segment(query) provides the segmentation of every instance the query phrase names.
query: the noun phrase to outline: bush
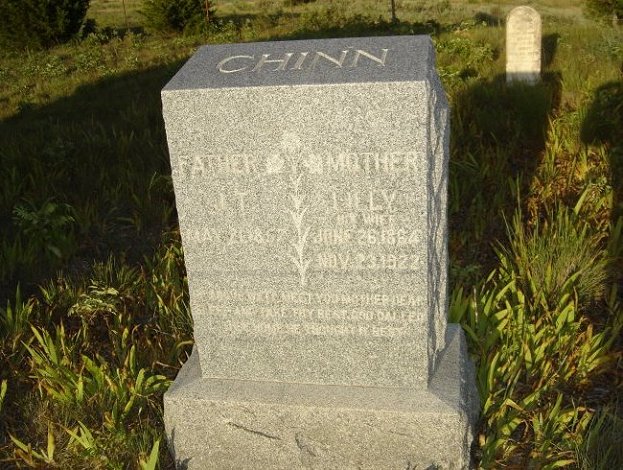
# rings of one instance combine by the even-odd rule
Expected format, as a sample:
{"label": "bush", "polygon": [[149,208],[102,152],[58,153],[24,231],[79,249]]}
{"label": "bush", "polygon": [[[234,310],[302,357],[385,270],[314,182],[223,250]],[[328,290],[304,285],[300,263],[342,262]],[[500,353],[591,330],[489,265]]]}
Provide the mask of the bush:
{"label": "bush", "polygon": [[66,42],[77,34],[82,26],[91,0],[0,0],[0,17],[4,21],[0,31],[0,47],[25,48],[34,48],[49,47],[55,44]]}
{"label": "bush", "polygon": [[617,20],[619,21],[623,19],[623,0],[587,0],[586,5],[589,13],[597,17],[601,17],[612,18],[613,22]]}
{"label": "bush", "polygon": [[[146,0],[142,12],[146,19],[148,26],[158,31],[178,31],[195,32],[201,29],[213,15],[213,10],[209,8],[211,2],[204,0]],[[208,10],[206,15],[206,6]]]}

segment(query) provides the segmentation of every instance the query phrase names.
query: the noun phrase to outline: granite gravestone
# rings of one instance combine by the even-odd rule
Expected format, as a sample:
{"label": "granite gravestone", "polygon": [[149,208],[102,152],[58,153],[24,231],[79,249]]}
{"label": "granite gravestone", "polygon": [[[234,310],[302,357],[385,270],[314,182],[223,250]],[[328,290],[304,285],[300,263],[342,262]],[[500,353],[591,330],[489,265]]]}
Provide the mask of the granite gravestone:
{"label": "granite gravestone", "polygon": [[429,37],[407,36],[203,46],[162,90],[163,109],[187,271],[195,335],[194,352],[165,396],[165,426],[177,463],[188,468],[399,468],[419,464],[466,467],[477,404],[472,367],[466,355],[463,333],[457,325],[446,325],[448,126],[448,105],[435,70],[433,47]]}
{"label": "granite gravestone", "polygon": [[534,84],[539,80],[541,68],[541,19],[539,13],[531,7],[525,6],[519,6],[510,11],[506,21],[506,70],[507,82],[519,81]]}

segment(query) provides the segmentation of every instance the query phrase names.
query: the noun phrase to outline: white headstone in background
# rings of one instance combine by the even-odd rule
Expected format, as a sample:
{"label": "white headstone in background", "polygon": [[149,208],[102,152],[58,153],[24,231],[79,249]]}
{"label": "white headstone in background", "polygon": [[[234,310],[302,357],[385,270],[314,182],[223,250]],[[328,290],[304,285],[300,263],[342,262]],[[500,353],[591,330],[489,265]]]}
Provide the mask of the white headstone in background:
{"label": "white headstone in background", "polygon": [[506,26],[506,70],[507,82],[520,81],[533,84],[539,81],[541,66],[541,19],[539,13],[531,7],[525,6],[513,8],[507,17]]}

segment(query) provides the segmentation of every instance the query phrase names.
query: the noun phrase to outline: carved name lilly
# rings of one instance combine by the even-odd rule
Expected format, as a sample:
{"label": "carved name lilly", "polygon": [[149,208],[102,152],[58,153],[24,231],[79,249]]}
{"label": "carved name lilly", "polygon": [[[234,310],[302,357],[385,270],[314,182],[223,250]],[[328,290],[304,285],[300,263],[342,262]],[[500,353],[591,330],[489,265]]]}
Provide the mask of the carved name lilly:
{"label": "carved name lilly", "polygon": [[226,57],[217,64],[217,69],[220,73],[229,74],[243,72],[256,72],[265,71],[276,72],[283,71],[314,70],[321,64],[335,68],[356,68],[365,60],[369,64],[374,64],[384,68],[389,50],[385,48],[375,55],[362,49],[346,49],[330,55],[321,51],[287,52],[280,56],[275,54],[247,55],[237,55]]}

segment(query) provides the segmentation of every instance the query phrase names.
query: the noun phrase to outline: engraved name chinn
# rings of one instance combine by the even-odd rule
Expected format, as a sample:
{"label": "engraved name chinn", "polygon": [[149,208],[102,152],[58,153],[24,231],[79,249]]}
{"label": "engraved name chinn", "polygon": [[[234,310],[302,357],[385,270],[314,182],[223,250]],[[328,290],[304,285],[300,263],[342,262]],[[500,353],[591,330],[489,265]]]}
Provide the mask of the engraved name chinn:
{"label": "engraved name chinn", "polygon": [[359,49],[346,49],[332,55],[320,51],[288,52],[280,56],[266,53],[258,56],[252,55],[236,55],[225,58],[217,64],[217,70],[221,73],[227,74],[243,72],[255,72],[266,71],[277,72],[281,71],[314,70],[321,63],[338,68],[355,68],[365,62],[381,67],[385,66],[389,49],[380,49],[380,53],[373,53]]}

